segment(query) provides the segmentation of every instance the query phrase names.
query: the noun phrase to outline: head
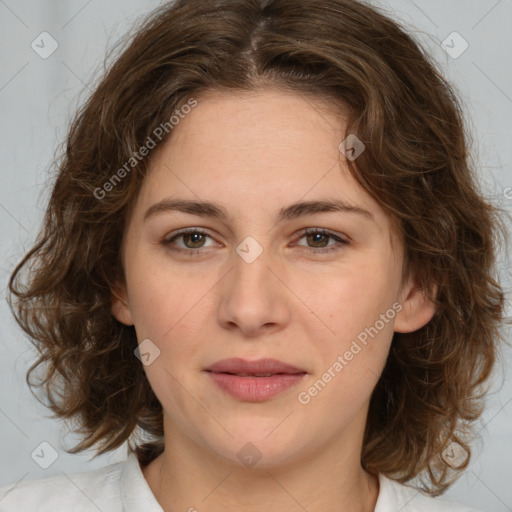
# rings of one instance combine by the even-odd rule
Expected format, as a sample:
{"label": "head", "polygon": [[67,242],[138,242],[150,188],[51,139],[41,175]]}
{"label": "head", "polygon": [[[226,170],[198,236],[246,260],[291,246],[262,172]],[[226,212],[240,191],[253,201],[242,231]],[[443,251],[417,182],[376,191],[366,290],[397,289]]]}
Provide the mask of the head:
{"label": "head", "polygon": [[[366,4],[346,0],[253,1],[180,1],[154,11],[114,62],[73,123],[38,242],[14,270],[10,283],[16,319],[37,344],[42,354],[31,370],[44,369],[38,384],[44,387],[52,410],[61,417],[77,419],[83,440],[72,452],[98,445],[98,454],[114,449],[128,439],[144,464],[163,450],[163,428],[186,433],[218,456],[233,460],[247,441],[256,445],[268,466],[283,464],[311,453],[350,433],[360,443],[362,467],[405,481],[425,471],[436,490],[445,488],[451,474],[440,454],[454,440],[469,453],[468,425],[481,414],[480,392],[494,365],[504,302],[502,290],[493,277],[499,216],[496,209],[483,199],[470,164],[467,138],[456,95],[415,41],[396,23]],[[306,372],[300,387],[261,403],[238,402],[214,389],[205,370],[216,361],[230,357],[279,359]],[[16,278],[30,261],[37,263],[24,289]],[[134,355],[139,343],[149,355],[148,365]],[[285,428],[274,429],[292,409]],[[179,208],[170,209],[169,201],[180,201]],[[180,233],[186,227],[196,235]]]}

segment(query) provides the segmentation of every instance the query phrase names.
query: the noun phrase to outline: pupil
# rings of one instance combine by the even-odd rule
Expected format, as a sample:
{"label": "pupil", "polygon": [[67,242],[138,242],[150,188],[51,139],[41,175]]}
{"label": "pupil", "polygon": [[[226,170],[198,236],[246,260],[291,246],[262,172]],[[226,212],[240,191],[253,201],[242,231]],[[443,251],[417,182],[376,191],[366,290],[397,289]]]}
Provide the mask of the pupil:
{"label": "pupil", "polygon": [[[313,243],[317,243],[321,242],[322,236],[323,238],[327,238],[327,236],[325,234],[321,233],[316,233],[308,236],[311,238],[313,238]],[[325,243],[320,245],[321,247],[325,247],[326,244]]]}
{"label": "pupil", "polygon": [[187,236],[191,239],[191,243],[194,244],[201,243],[201,237],[204,236],[200,233],[193,233],[188,235]]}

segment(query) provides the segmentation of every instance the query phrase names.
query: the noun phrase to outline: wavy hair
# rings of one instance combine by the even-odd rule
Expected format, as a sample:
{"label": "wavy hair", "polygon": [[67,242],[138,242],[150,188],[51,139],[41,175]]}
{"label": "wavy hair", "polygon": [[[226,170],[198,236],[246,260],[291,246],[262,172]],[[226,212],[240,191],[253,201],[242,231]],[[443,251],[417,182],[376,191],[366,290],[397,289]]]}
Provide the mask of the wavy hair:
{"label": "wavy hair", "polygon": [[358,0],[179,0],[155,9],[108,55],[113,58],[90,95],[72,119],[40,232],[31,250],[18,262],[9,280],[9,304],[17,322],[37,346],[40,355],[25,377],[31,390],[42,388],[45,403],[57,417],[73,420],[82,440],[68,452],[74,453],[95,446],[97,455],[115,449],[126,441],[143,466],[163,451],[162,407],[151,388],[139,360],[133,356],[137,343],[134,327],[121,324],[111,315],[111,298],[116,283],[124,281],[120,250],[124,225],[156,150],[134,163],[133,159],[159,126],[167,126],[161,143],[172,135],[168,120],[189,101],[210,90],[253,91],[269,86],[328,101],[347,112],[347,133],[354,134],[367,146],[356,162],[348,162],[350,173],[393,220],[405,246],[405,270],[415,273],[419,286],[428,291],[436,283],[435,315],[427,325],[412,333],[394,333],[387,364],[372,394],[360,460],[364,469],[375,474],[380,472],[403,483],[417,476],[426,477],[431,494],[441,494],[470,461],[452,469],[443,461],[442,452],[454,440],[468,452],[472,430],[482,411],[484,394],[499,352],[504,311],[504,293],[497,280],[495,264],[501,235],[508,238],[501,211],[481,193],[469,149],[471,141],[455,90],[438,71],[432,57],[399,24],[382,11]]}

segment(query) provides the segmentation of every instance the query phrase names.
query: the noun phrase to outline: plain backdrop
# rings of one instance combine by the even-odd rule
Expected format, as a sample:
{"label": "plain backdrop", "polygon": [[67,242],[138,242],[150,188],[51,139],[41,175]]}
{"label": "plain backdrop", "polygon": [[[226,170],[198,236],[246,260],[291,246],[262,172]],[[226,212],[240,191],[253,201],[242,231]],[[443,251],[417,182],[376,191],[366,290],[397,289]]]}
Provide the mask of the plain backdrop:
{"label": "plain backdrop", "polygon": [[[86,97],[101,71],[105,54],[139,17],[161,4],[155,0],[73,0],[67,1],[31,0],[0,0],[0,35],[2,62],[0,73],[1,144],[0,191],[0,486],[28,479],[92,469],[126,458],[126,447],[92,460],[93,452],[72,455],[65,452],[77,439],[62,422],[51,418],[49,412],[32,397],[25,382],[25,374],[36,352],[15,323],[5,300],[5,286],[14,265],[30,246],[40,225],[51,182],[50,168],[58,145],[64,140],[68,123],[75,109]],[[473,151],[478,163],[478,172],[486,194],[497,204],[510,210],[512,206],[512,101],[512,0],[382,0],[374,3],[405,24],[434,56],[442,71],[454,84],[463,102],[474,141]],[[512,511],[512,353],[506,349],[504,358],[498,365],[468,470],[445,495],[449,498],[490,512]],[[34,461],[42,443],[48,443],[55,452],[56,460],[45,470]],[[501,257],[500,276],[503,286],[508,290],[511,275],[504,251]],[[57,44],[51,56],[44,55]]]}

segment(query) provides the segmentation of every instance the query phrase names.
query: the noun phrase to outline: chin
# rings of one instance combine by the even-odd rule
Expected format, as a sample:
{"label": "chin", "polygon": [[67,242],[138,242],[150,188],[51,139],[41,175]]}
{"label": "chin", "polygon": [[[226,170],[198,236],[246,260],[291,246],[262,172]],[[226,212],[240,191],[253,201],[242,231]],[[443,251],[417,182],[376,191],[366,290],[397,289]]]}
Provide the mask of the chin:
{"label": "chin", "polygon": [[225,442],[221,444],[214,443],[215,447],[210,445],[220,456],[241,467],[260,469],[269,469],[285,465],[294,461],[304,455],[304,430],[299,428],[297,432],[290,431],[291,425],[285,425],[286,420],[280,425],[281,419],[271,421],[267,420],[258,425],[253,417],[228,429],[233,437],[224,436]]}

